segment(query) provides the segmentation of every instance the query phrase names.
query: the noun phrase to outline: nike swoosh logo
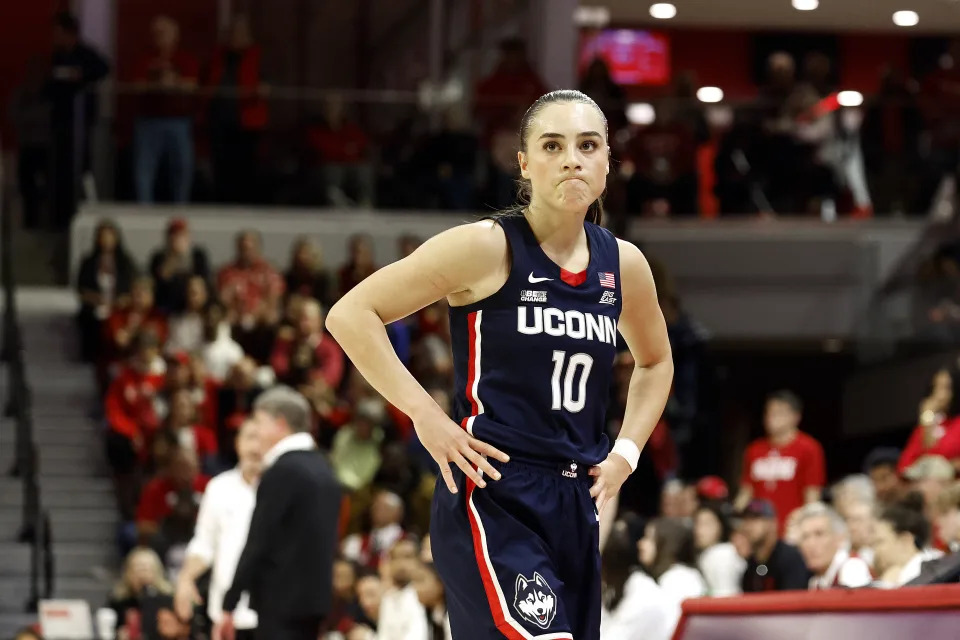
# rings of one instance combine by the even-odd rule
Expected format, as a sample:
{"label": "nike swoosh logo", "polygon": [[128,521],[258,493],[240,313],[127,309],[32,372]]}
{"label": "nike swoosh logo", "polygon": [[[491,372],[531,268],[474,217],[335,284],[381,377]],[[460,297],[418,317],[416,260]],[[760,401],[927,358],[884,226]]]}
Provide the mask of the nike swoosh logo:
{"label": "nike swoosh logo", "polygon": [[540,277],[535,277],[532,271],[529,275],[528,280],[531,284],[534,284],[546,281],[551,281],[554,279],[550,278]]}

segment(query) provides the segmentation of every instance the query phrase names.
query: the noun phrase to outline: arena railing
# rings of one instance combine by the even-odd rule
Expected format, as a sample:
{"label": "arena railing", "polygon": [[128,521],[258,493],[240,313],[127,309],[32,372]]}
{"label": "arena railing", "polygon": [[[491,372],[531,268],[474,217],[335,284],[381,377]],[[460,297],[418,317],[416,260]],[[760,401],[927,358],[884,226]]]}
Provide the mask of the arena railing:
{"label": "arena railing", "polygon": [[15,232],[4,182],[2,157],[0,153],[0,273],[4,292],[3,339],[2,360],[7,364],[7,398],[5,416],[13,420],[15,431],[15,453],[13,475],[20,478],[22,485],[22,517],[18,540],[31,545],[29,585],[26,606],[27,612],[36,612],[40,598],[50,598],[53,591],[53,562],[51,528],[49,514],[43,507],[38,476],[38,454],[33,431],[32,396],[26,372],[25,350],[17,308],[16,283],[13,254]]}

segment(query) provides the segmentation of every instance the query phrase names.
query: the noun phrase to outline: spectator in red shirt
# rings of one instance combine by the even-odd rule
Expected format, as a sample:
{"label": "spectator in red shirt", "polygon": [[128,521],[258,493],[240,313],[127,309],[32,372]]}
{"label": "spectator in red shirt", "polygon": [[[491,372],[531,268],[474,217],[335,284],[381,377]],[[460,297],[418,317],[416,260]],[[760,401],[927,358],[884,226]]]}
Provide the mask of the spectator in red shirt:
{"label": "spectator in red shirt", "polygon": [[130,306],[113,311],[108,319],[105,327],[106,339],[105,359],[107,367],[126,356],[129,348],[138,333],[147,329],[155,335],[162,346],[167,339],[167,326],[166,317],[154,307],[154,285],[151,277],[143,276],[134,281],[131,291]]}
{"label": "spectator in red shirt", "polygon": [[372,207],[374,199],[374,178],[373,167],[369,160],[370,140],[363,128],[347,116],[343,99],[335,94],[325,102],[322,121],[310,126],[307,131],[307,139],[310,149],[319,165],[320,180],[329,204],[342,207],[352,205],[356,199],[364,207]]}
{"label": "spectator in red shirt", "polygon": [[806,504],[819,501],[826,477],[823,449],[818,442],[798,429],[802,414],[802,401],[791,391],[779,391],[768,396],[764,419],[767,436],[750,443],[744,455],[741,485],[735,504],[741,510],[754,498],[767,499],[773,503],[778,517],[779,532],[783,532],[786,518],[796,509]]}
{"label": "spectator in red shirt", "polygon": [[192,393],[189,388],[183,388],[173,392],[169,399],[170,412],[166,421],[165,432],[177,446],[193,451],[203,469],[209,471],[215,466],[218,447],[216,438],[212,430],[202,424],[199,419],[197,407]]}
{"label": "spectator in red shirt", "polygon": [[105,405],[106,420],[109,428],[106,438],[107,458],[113,470],[121,513],[128,520],[132,519],[137,489],[135,473],[147,451],[146,444],[160,424],[154,405],[155,397],[163,387],[165,368],[163,360],[159,355],[159,344],[155,335],[150,332],[140,332],[134,342],[133,353],[127,365],[112,382],[106,394]]}
{"label": "spectator in red shirt", "polygon": [[956,388],[960,377],[949,369],[943,368],[934,373],[928,395],[921,403],[918,425],[912,433],[900,458],[897,469],[901,475],[919,458],[926,455],[934,455],[941,456],[956,464],[960,463],[960,416],[956,415],[955,404],[960,398]]}
{"label": "spectator in red shirt", "polygon": [[298,389],[310,400],[319,415],[329,414],[336,401],[335,393],[343,379],[344,371],[344,354],[333,338],[324,332],[322,310],[318,302],[308,298],[299,306],[295,327],[282,327],[276,340],[270,361],[279,382]]}
{"label": "spectator in red shirt", "polygon": [[185,532],[187,542],[191,538],[200,500],[210,478],[200,473],[195,454],[188,449],[180,448],[173,453],[164,469],[144,487],[136,514],[136,521],[138,533],[142,542],[155,548],[157,534],[163,534],[166,543],[183,538]]}
{"label": "spectator in red shirt", "polygon": [[197,86],[199,65],[193,57],[179,49],[179,25],[168,16],[157,16],[151,26],[154,51],[139,62],[135,78],[141,96],[135,126],[134,154],[136,195],[140,203],[154,202],[154,189],[159,167],[164,162],[168,167],[170,199],[181,204],[188,201],[193,177],[194,161],[192,118],[194,107],[191,97]]}
{"label": "spectator in red shirt", "polygon": [[220,299],[227,309],[230,321],[246,330],[258,324],[274,325],[279,318],[280,304],[285,289],[284,280],[277,270],[261,256],[261,238],[256,231],[246,230],[239,233],[236,239],[236,257],[234,262],[223,267],[218,276],[218,289]]}
{"label": "spectator in red shirt", "polygon": [[240,14],[234,17],[227,34],[226,43],[220,47],[212,61],[208,81],[209,88],[218,92],[209,104],[209,125],[211,137],[211,156],[216,194],[219,202],[253,202],[256,196],[257,174],[257,155],[261,134],[268,122],[268,106],[264,97],[268,89],[262,83],[262,49],[253,40],[248,16]]}

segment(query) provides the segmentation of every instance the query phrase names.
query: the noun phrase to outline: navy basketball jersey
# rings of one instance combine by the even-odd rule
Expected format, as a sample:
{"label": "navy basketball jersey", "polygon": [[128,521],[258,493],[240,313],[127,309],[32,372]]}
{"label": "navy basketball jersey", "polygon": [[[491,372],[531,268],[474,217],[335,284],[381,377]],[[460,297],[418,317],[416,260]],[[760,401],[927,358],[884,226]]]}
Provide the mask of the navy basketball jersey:
{"label": "navy basketball jersey", "polygon": [[499,219],[509,244],[513,264],[508,279],[498,292],[473,304],[449,309],[455,371],[455,418],[470,434],[516,457],[549,462],[577,461],[589,465],[599,464],[610,451],[604,427],[617,339],[617,324],[621,309],[619,251],[616,237],[596,224],[584,223],[591,254],[583,282],[575,286],[561,279],[561,268],[544,253],[524,216],[510,216]]}

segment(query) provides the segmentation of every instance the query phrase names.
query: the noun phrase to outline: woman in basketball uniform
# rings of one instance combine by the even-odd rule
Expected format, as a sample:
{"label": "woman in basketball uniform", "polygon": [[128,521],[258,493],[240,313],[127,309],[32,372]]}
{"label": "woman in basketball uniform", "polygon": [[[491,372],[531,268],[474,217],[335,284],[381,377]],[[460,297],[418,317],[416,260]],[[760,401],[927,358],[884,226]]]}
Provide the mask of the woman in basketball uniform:
{"label": "woman in basketball uniform", "polygon": [[[599,226],[609,160],[606,119],[595,103],[581,92],[565,90],[542,95],[527,111],[521,123],[518,159],[528,202],[492,219],[456,227],[431,238],[409,256],[369,276],[330,310],[326,325],[361,373],[386,399],[412,418],[420,440],[441,468],[430,521],[434,563],[444,582],[453,637],[462,640],[498,638],[599,639],[600,589],[598,523],[604,504],[616,494],[637,463],[641,449],[661,415],[671,384],[673,368],[667,335],[649,267],[639,250]],[[455,373],[455,421],[450,419],[396,357],[383,327],[444,297],[449,302]],[[604,419],[618,336],[622,336],[636,361],[623,426],[612,451],[604,430]]]}

